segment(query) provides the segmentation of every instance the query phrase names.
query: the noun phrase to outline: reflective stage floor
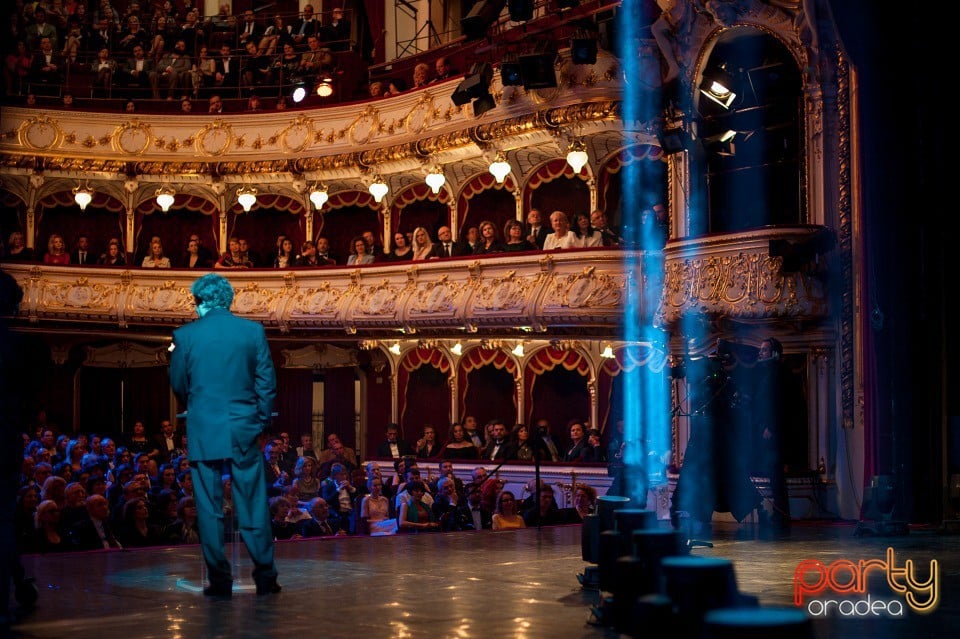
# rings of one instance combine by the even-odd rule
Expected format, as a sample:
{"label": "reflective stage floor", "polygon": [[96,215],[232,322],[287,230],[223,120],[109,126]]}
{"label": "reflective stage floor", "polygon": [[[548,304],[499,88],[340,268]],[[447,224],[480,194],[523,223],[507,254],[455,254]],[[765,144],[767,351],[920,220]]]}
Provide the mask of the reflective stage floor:
{"label": "reflective stage floor", "polygon": [[[596,620],[591,610],[600,603],[600,592],[582,589],[577,578],[589,565],[582,560],[580,525],[514,531],[295,540],[276,544],[282,594],[259,598],[253,593],[245,550],[236,555],[242,577],[231,600],[211,600],[198,593],[202,578],[198,546],[23,557],[28,575],[36,578],[41,592],[38,608],[14,627],[13,637],[52,639],[271,637],[275,639],[325,637],[537,638],[618,637],[617,631]],[[939,562],[940,603],[931,614],[921,615],[907,608],[902,618],[880,616],[847,618],[836,612],[812,622],[816,639],[956,637],[960,623],[960,535],[918,530],[902,536],[856,536],[854,524],[799,522],[788,539],[762,540],[752,524],[714,523],[711,547],[694,545],[691,555],[731,559],[740,591],[758,597],[761,607],[792,607],[794,573],[800,561],[817,558],[827,565],[838,560],[886,559],[888,546],[893,548],[897,567],[912,559],[918,576],[926,580],[932,558]],[[874,578],[867,593],[874,600],[905,600]],[[679,634],[648,628],[646,634]]]}

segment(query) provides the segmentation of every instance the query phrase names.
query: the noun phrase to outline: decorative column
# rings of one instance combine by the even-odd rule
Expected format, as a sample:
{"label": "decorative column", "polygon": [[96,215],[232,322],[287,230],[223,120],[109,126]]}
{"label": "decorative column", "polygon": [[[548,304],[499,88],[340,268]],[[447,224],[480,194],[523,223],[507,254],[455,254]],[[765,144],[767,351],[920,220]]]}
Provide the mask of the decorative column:
{"label": "decorative column", "polygon": [[817,469],[821,458],[825,461],[828,477],[833,466],[830,445],[830,425],[831,387],[829,383],[830,351],[825,348],[813,348],[808,355],[808,387],[814,392],[807,398],[808,410],[808,451],[810,468]]}
{"label": "decorative column", "polygon": [[222,255],[227,249],[227,209],[226,184],[221,180],[215,180],[211,185],[212,189],[217,196],[218,218],[219,222],[218,229],[218,256]]}
{"label": "decorative column", "polygon": [[33,173],[29,179],[29,189],[27,198],[26,219],[26,232],[25,243],[28,248],[35,249],[36,221],[36,208],[39,197],[39,190],[45,182],[45,177],[40,173]]}
{"label": "decorative column", "polygon": [[314,220],[317,211],[312,207],[312,203],[308,207],[305,214],[305,239],[315,241],[314,234]]}
{"label": "decorative column", "polygon": [[526,221],[524,216],[523,207],[522,189],[516,188],[513,192],[514,197],[515,201],[516,213],[516,218],[521,224],[525,224]]}
{"label": "decorative column", "polygon": [[392,218],[389,207],[383,206],[383,235],[382,240],[384,253],[390,252],[392,245],[393,234],[392,229]]}
{"label": "decorative column", "polygon": [[132,255],[135,250],[135,214],[137,203],[135,199],[135,195],[139,186],[138,182],[135,177],[124,181],[126,221],[125,244],[127,254]]}
{"label": "decorative column", "polygon": [[807,212],[808,218],[806,222],[812,224],[826,224],[825,215],[827,208],[824,203],[827,197],[825,193],[825,184],[823,118],[824,109],[837,109],[836,93],[832,88],[829,95],[824,95],[818,86],[807,86],[804,91],[804,109],[806,133],[804,137],[809,150],[805,155],[806,166]]}
{"label": "decorative column", "polygon": [[596,376],[592,373],[587,382],[587,387],[590,399],[590,428],[598,428],[599,411],[598,402],[598,381]]}
{"label": "decorative column", "polygon": [[456,366],[451,366],[451,372],[448,378],[448,383],[450,394],[451,407],[450,414],[450,422],[451,424],[459,421],[459,390],[456,372]]}
{"label": "decorative column", "polygon": [[391,393],[391,409],[390,413],[391,415],[390,421],[398,424],[399,416],[398,380],[397,377],[396,368],[395,366],[389,377]]}
{"label": "decorative column", "polygon": [[586,180],[589,190],[590,203],[588,213],[597,210],[599,201],[598,186],[598,180],[591,170],[590,177]]}
{"label": "decorative column", "polygon": [[524,419],[525,409],[523,387],[523,379],[522,370],[518,370],[518,375],[514,378],[515,396],[515,401],[517,408],[517,416],[516,423],[525,423],[525,417]]}

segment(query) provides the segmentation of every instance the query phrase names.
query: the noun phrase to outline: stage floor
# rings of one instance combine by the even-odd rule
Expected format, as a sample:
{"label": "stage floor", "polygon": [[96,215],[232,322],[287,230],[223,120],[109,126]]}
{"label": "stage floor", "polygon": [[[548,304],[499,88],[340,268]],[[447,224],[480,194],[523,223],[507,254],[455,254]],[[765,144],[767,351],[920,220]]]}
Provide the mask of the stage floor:
{"label": "stage floor", "polygon": [[[38,608],[14,627],[14,637],[52,639],[238,638],[381,637],[537,638],[619,637],[612,628],[596,624],[590,610],[600,602],[600,592],[582,589],[576,577],[588,566],[581,558],[580,525],[512,531],[295,540],[276,544],[282,594],[259,598],[253,593],[245,550],[237,556],[243,577],[232,600],[211,600],[199,594],[202,574],[198,546],[23,557],[28,575],[36,578],[41,591]],[[908,609],[903,618],[845,618],[836,613],[813,622],[817,639],[956,637],[960,623],[960,535],[914,530],[903,536],[856,536],[853,523],[799,522],[788,539],[761,540],[752,524],[714,523],[711,548],[694,546],[692,555],[732,559],[740,592],[757,596],[762,607],[792,606],[794,571],[801,560],[884,559],[888,547],[894,548],[897,565],[913,559],[919,576],[926,579],[931,558],[940,565],[940,605],[929,615],[920,615]],[[880,587],[869,592],[874,599],[904,599]]]}

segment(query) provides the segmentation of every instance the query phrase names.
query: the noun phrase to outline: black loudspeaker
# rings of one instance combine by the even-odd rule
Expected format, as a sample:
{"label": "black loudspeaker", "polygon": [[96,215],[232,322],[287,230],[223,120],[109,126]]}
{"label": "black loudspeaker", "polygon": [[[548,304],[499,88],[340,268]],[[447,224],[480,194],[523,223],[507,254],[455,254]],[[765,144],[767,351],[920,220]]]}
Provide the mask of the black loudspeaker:
{"label": "black loudspeaker", "polygon": [[471,68],[470,73],[457,87],[451,96],[452,101],[458,106],[468,103],[471,99],[480,98],[489,95],[489,84],[492,79],[492,70],[489,64],[483,63],[477,63]]}
{"label": "black loudspeaker", "polygon": [[461,31],[467,40],[472,40],[482,38],[486,35],[487,30],[490,26],[499,16],[508,0],[478,0],[473,6],[467,16],[461,19]]}
{"label": "black loudspeaker", "polygon": [[534,4],[533,0],[508,0],[508,8],[510,19],[516,22],[523,22],[531,20],[533,16]]}
{"label": "black loudspeaker", "polygon": [[573,63],[578,65],[595,64],[597,60],[598,44],[595,37],[585,37],[581,38],[574,38],[571,42],[571,59]]}
{"label": "black loudspeaker", "polygon": [[500,65],[500,70],[501,82],[503,86],[519,86],[523,84],[522,70],[518,59],[514,54],[510,57],[505,56]]}
{"label": "black loudspeaker", "polygon": [[522,76],[522,84],[525,89],[551,88],[557,86],[557,82],[554,63],[556,58],[556,52],[539,52],[520,56],[519,60]]}
{"label": "black loudspeaker", "polygon": [[686,139],[684,130],[679,127],[670,128],[664,129],[659,137],[660,145],[665,155],[669,155],[683,151],[685,149]]}

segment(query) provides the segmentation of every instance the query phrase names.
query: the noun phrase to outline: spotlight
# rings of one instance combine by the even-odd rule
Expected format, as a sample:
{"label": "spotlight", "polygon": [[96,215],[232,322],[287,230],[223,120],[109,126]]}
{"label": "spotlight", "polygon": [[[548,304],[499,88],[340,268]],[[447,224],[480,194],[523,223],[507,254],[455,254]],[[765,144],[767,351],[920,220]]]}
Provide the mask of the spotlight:
{"label": "spotlight", "polygon": [[242,187],[237,190],[237,198],[238,202],[242,207],[245,212],[249,212],[257,200],[257,189],[250,187]]}
{"label": "spotlight", "polygon": [[292,92],[291,97],[294,103],[299,103],[303,101],[307,94],[306,82],[301,81],[296,83]]}
{"label": "spotlight", "polygon": [[725,109],[729,109],[737,95],[732,89],[733,85],[733,77],[727,72],[725,63],[716,70],[705,75],[700,87],[701,94],[720,105]]}
{"label": "spotlight", "polygon": [[376,203],[380,203],[389,190],[388,186],[380,175],[378,173],[374,178],[373,182],[369,185],[368,190],[374,198]]}
{"label": "spotlight", "polygon": [[539,51],[531,54],[522,55],[519,59],[523,81],[522,81],[524,89],[536,89],[557,87],[557,82],[555,69],[556,51]]}
{"label": "spotlight", "polygon": [[158,204],[163,212],[168,212],[174,202],[176,191],[166,185],[156,191],[156,200]]}
{"label": "spotlight", "polygon": [[680,126],[674,126],[663,129],[659,137],[659,142],[664,154],[669,155],[685,150],[686,140],[684,129]]}
{"label": "spotlight", "polygon": [[320,210],[327,200],[329,199],[327,186],[323,185],[315,185],[311,191],[309,197],[317,210]]}
{"label": "spotlight", "polygon": [[597,59],[598,47],[596,34],[586,30],[577,30],[571,40],[571,59],[574,65],[591,65],[596,63]]}
{"label": "spotlight", "polygon": [[460,106],[467,104],[470,100],[475,99],[483,98],[489,95],[489,85],[492,78],[492,69],[488,63],[477,63],[472,66],[469,74],[456,88],[451,96],[451,98],[455,105]]}
{"label": "spotlight", "polygon": [[461,30],[467,41],[482,38],[486,35],[487,30],[491,25],[499,16],[508,0],[480,0],[473,5],[467,16],[461,19]]}
{"label": "spotlight", "polygon": [[318,97],[328,97],[332,95],[334,91],[333,82],[333,78],[327,74],[322,74],[319,76],[318,83],[315,90]]}
{"label": "spotlight", "polygon": [[500,65],[500,70],[501,82],[503,86],[519,86],[523,84],[521,67],[518,58],[516,54],[505,54]]}
{"label": "spotlight", "polygon": [[92,200],[94,192],[89,186],[84,187],[78,186],[73,189],[74,196],[74,200],[81,210],[85,210],[87,206]]}
{"label": "spotlight", "polygon": [[516,22],[524,22],[533,19],[534,4],[533,0],[508,0],[508,8],[510,20]]}
{"label": "spotlight", "polygon": [[503,183],[505,178],[510,172],[512,169],[511,165],[508,163],[503,152],[499,151],[494,160],[490,165],[489,168],[490,173],[493,174],[498,183]]}

